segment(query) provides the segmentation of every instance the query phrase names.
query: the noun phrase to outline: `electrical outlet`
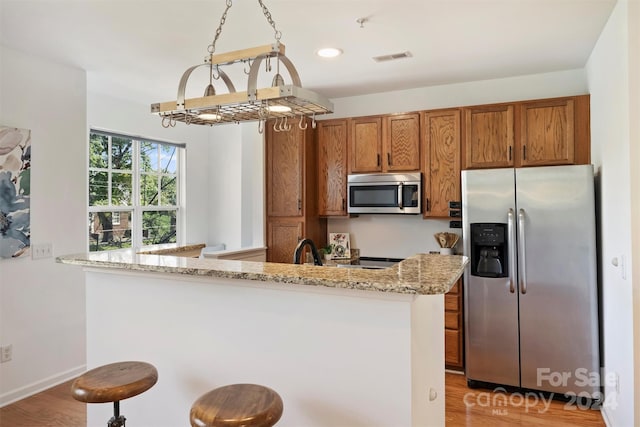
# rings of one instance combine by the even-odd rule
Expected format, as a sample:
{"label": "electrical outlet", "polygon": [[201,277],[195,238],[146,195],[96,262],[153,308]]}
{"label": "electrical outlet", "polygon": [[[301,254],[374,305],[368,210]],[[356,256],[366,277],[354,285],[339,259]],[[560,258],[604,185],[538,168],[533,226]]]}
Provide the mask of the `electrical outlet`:
{"label": "electrical outlet", "polygon": [[31,248],[32,250],[32,259],[40,259],[52,257],[52,243],[41,243],[39,244],[32,244]]}
{"label": "electrical outlet", "polygon": [[0,347],[0,363],[8,362],[12,360],[12,345],[8,345]]}

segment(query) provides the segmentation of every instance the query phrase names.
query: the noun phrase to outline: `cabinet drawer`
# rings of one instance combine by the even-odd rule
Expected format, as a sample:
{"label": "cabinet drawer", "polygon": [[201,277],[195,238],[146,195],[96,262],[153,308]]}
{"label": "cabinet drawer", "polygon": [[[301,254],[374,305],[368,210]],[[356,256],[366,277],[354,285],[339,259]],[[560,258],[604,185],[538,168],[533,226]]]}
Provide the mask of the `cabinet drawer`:
{"label": "cabinet drawer", "polygon": [[451,329],[456,330],[460,329],[460,324],[459,320],[460,316],[458,312],[450,312],[446,311],[445,314],[445,328],[447,329]]}
{"label": "cabinet drawer", "polygon": [[460,308],[459,299],[460,301],[460,296],[455,294],[451,294],[447,293],[449,294],[445,294],[445,301],[444,306],[446,311],[453,311],[458,312]]}
{"label": "cabinet drawer", "polygon": [[461,338],[460,331],[450,330],[445,330],[445,362],[447,365],[458,366],[462,365]]}

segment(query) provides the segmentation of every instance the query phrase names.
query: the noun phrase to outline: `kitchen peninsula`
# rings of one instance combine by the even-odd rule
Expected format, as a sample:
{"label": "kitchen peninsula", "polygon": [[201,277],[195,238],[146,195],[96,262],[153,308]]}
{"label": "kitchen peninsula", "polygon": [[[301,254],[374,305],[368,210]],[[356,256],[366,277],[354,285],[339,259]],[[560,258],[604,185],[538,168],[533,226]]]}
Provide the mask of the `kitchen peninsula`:
{"label": "kitchen peninsula", "polygon": [[[59,263],[84,266],[86,274],[87,368],[122,360],[141,360],[154,364],[160,373],[157,385],[144,394],[123,403],[123,412],[132,425],[174,426],[187,424],[191,404],[203,393],[221,385],[246,382],[266,385],[276,390],[284,400],[284,413],[278,426],[444,426],[444,296],[460,277],[467,261],[466,257],[417,254],[387,269],[375,270],[209,259],[140,254],[125,250],[58,257]],[[111,414],[109,405],[88,405],[88,425],[99,424]]]}

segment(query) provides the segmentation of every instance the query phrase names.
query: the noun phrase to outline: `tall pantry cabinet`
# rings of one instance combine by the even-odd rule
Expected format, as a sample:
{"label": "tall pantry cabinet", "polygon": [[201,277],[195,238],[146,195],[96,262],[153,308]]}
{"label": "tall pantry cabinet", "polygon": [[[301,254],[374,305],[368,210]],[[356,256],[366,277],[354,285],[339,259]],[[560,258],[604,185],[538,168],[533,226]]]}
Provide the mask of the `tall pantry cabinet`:
{"label": "tall pantry cabinet", "polygon": [[308,120],[306,129],[302,129],[294,122],[289,131],[275,131],[273,121],[268,121],[265,126],[266,196],[267,213],[266,217],[267,245],[267,262],[292,263],[295,248],[301,239],[310,238],[319,246],[326,244],[326,219],[318,217],[317,176],[317,153],[313,141],[313,128]]}
{"label": "tall pantry cabinet", "polygon": [[347,217],[347,185],[348,153],[348,119],[336,119],[317,122],[316,132],[318,155],[318,212],[320,216]]}

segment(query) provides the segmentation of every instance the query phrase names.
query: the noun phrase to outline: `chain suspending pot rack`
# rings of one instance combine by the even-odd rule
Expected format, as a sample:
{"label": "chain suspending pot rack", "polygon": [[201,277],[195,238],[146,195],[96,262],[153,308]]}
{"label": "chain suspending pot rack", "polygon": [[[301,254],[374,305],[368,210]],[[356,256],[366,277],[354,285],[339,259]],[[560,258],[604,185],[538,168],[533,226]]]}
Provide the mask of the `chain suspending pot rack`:
{"label": "chain suspending pot rack", "polygon": [[[232,5],[232,0],[227,0],[225,10],[222,16],[213,41],[208,47],[208,53],[203,63],[191,67],[184,72],[179,84],[177,100],[151,104],[151,112],[161,117],[163,127],[174,127],[178,121],[188,124],[213,126],[219,124],[259,121],[258,129],[262,134],[266,120],[275,119],[274,130],[278,132],[290,130],[293,125],[305,129],[307,125],[306,117],[310,117],[315,128],[315,116],[333,112],[333,104],[325,97],[313,91],[303,88],[298,73],[293,64],[285,55],[285,46],[280,42],[281,34],[262,0],[258,0],[265,17],[275,31],[275,42],[271,44],[239,50],[221,54],[215,54],[215,45],[222,31],[228,12]],[[209,83],[202,97],[185,99],[185,93],[187,82],[193,71],[201,67],[209,67]],[[247,90],[243,92],[236,91],[234,84],[221,67],[231,65],[244,62],[245,75],[247,73]],[[271,87],[257,88],[258,73],[264,60],[267,71],[271,71],[271,62],[273,58],[276,62],[276,70]],[[223,80],[228,93],[216,94],[212,80]],[[286,84],[279,71],[280,63],[285,66],[291,79],[291,84]]]}

